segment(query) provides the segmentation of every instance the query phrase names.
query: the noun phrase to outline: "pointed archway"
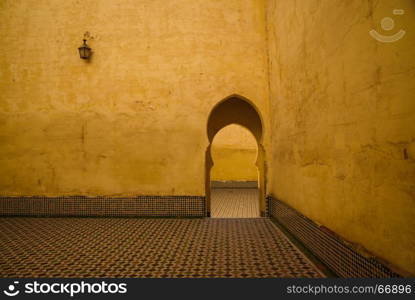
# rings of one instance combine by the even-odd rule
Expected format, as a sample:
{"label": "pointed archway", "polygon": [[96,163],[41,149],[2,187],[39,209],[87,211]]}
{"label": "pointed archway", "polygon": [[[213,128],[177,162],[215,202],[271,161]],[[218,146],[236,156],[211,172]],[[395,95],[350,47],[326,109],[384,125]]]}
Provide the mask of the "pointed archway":
{"label": "pointed archway", "polygon": [[256,140],[258,148],[258,152],[256,164],[259,171],[259,200],[260,215],[265,217],[265,153],[263,145],[263,122],[258,110],[250,100],[238,95],[232,95],[218,102],[212,109],[209,115],[207,125],[207,133],[209,141],[205,157],[205,188],[207,208],[207,214],[210,218],[211,206],[210,173],[213,163],[211,153],[211,144],[216,134],[223,128],[231,124],[237,124],[246,128],[252,133]]}

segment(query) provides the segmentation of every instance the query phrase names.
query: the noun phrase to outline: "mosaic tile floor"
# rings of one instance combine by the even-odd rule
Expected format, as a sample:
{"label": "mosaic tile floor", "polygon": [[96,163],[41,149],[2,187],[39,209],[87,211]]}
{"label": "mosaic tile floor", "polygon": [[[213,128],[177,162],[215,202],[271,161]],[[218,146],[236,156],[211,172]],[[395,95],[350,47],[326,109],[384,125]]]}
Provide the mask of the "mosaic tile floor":
{"label": "mosaic tile floor", "polygon": [[309,260],[267,219],[145,219],[123,218],[25,218],[0,218],[0,277],[170,277],[176,278],[185,277],[318,277],[323,276]]}
{"label": "mosaic tile floor", "polygon": [[214,218],[255,218],[260,216],[259,211],[258,189],[250,188],[252,189],[246,189],[240,188],[238,189],[216,188],[211,190],[211,216]]}

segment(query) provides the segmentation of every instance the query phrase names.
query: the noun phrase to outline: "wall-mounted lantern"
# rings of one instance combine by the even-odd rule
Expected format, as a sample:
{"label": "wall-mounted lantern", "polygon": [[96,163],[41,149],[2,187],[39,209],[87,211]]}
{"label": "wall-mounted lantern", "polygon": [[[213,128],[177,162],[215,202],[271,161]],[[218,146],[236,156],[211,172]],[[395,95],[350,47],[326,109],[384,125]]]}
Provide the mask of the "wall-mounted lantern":
{"label": "wall-mounted lantern", "polygon": [[87,39],[83,39],[83,45],[82,45],[78,48],[81,60],[82,59],[89,59],[91,55],[92,52],[90,47],[87,45],[86,40]]}

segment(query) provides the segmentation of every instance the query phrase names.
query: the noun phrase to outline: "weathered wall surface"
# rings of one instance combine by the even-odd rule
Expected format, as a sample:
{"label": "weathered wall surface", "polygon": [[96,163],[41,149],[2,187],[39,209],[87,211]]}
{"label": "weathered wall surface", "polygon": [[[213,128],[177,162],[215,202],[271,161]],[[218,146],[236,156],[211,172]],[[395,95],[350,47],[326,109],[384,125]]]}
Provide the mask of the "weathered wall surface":
{"label": "weathered wall surface", "polygon": [[[274,195],[317,222],[324,225],[350,241],[360,244],[373,253],[408,271],[415,273],[415,62],[415,2],[411,0],[391,1],[332,0],[322,1],[314,0],[298,1],[268,0],[268,37],[269,43],[272,147],[273,151],[269,165],[272,172],[268,187]],[[380,43],[368,35],[372,28],[385,35],[391,35],[403,28],[406,32],[406,37],[394,43]],[[384,17],[393,17],[396,27],[389,32],[382,29],[380,23]],[[392,9],[405,9],[405,15],[392,15]]]}
{"label": "weathered wall surface", "polygon": [[[0,58],[0,192],[4,195],[124,195],[128,194],[161,195],[204,195],[204,161],[207,144],[206,125],[209,112],[218,101],[232,94],[240,94],[254,102],[265,118],[267,114],[267,63],[265,47],[265,6],[263,1],[251,0],[208,1],[198,0],[126,0],[121,2],[106,0],[2,0],[0,4],[0,37],[3,45]],[[89,44],[95,52],[90,62],[81,61],[77,52],[85,31],[90,31]]]}
{"label": "weathered wall surface", "polygon": [[[0,192],[4,195],[204,195],[205,150],[208,144],[206,126],[208,114],[217,102],[232,94],[242,95],[254,103],[263,117],[268,175],[268,190],[309,217],[404,269],[415,273],[415,48],[415,2],[410,0],[373,1],[311,0],[267,0],[267,16],[263,0],[206,1],[202,0],[125,0],[121,2],[106,0],[2,0],[0,4],[0,37],[2,44],[0,63]],[[372,28],[390,36],[401,28],[406,31],[405,38],[390,44],[376,42],[368,33]],[[80,59],[77,50],[86,31],[90,32],[89,44],[95,52],[89,63]],[[389,32],[381,29],[380,22],[386,16],[394,18],[396,27]],[[394,8],[405,9],[405,15],[392,15]],[[266,148],[271,131],[273,152]],[[272,115],[272,126],[268,127],[268,117]]]}
{"label": "weathered wall surface", "polygon": [[246,129],[241,126],[233,124],[224,128],[216,134],[212,144],[211,153],[214,165],[211,170],[211,181],[258,181],[258,170],[256,166],[257,152],[257,143],[253,135]]}

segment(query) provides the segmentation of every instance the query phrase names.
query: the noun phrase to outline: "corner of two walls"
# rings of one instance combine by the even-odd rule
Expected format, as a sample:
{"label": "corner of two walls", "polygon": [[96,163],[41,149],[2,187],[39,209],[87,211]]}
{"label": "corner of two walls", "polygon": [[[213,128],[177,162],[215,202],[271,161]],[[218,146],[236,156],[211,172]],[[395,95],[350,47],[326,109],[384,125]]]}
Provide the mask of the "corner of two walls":
{"label": "corner of two walls", "polygon": [[[0,189],[9,195],[70,194],[94,195],[130,193],[180,195],[204,195],[204,155],[206,148],[206,119],[212,107],[223,98],[236,93],[253,100],[264,118],[264,146],[266,150],[268,191],[315,221],[321,223],[350,241],[360,244],[375,254],[415,274],[415,103],[412,98],[415,93],[415,4],[412,0],[370,1],[354,0],[300,1],[266,0],[266,8],[263,1],[174,2],[162,7],[155,1],[144,1],[139,8],[136,1],[129,0],[120,5],[91,0],[86,6],[73,0],[64,3],[4,1],[0,9],[3,25],[0,34],[11,50],[0,57],[3,79],[0,96],[0,114],[1,156]],[[393,17],[397,30],[403,28],[407,34],[400,41],[388,44],[375,41],[368,33],[372,28],[381,31],[380,22],[386,16]],[[84,65],[76,53],[85,31],[90,31],[94,39],[90,44],[95,52],[92,62]],[[393,16],[392,9],[405,9],[405,15]],[[266,45],[268,49],[268,76],[267,71]],[[45,58],[44,48],[50,50]]]}
{"label": "corner of two walls", "polygon": [[[415,63],[415,3],[409,0],[393,1],[319,1],[315,0],[299,1],[267,0],[267,25],[269,60],[271,135],[272,152],[269,158],[268,192],[299,211],[316,222],[329,228],[347,240],[361,245],[375,255],[410,273],[415,273]],[[375,40],[368,33],[372,29],[389,36],[403,28],[407,34],[400,40],[393,43],[383,43]],[[395,20],[395,28],[390,32],[382,31],[380,22],[386,16]],[[393,9],[404,9],[404,15],[393,15]]]}

